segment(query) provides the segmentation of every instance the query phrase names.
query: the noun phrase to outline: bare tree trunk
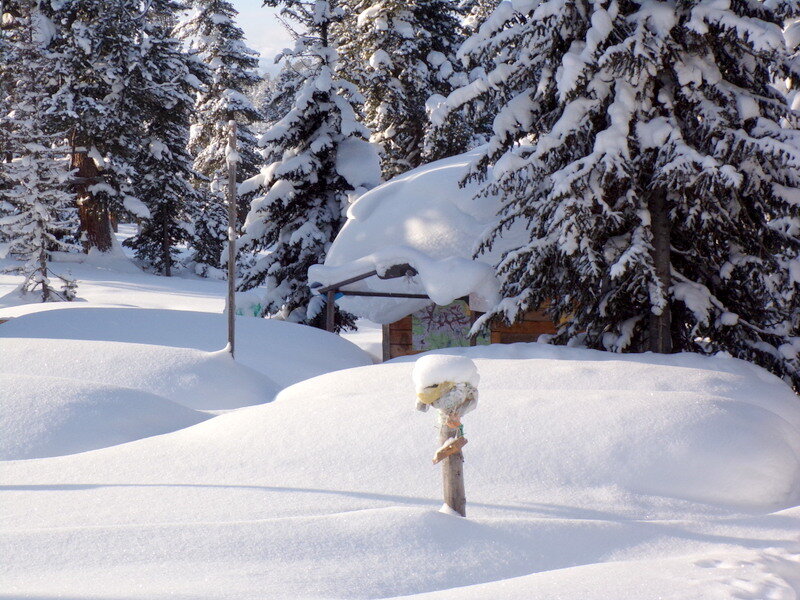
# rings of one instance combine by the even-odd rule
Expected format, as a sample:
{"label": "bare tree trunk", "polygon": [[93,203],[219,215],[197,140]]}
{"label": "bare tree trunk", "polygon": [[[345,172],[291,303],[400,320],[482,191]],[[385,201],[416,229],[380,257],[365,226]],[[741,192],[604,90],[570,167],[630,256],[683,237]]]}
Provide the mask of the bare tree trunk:
{"label": "bare tree trunk", "polygon": [[87,253],[92,246],[106,253],[112,249],[112,240],[108,207],[103,202],[96,200],[88,188],[91,184],[99,179],[99,171],[93,160],[85,152],[74,152],[71,157],[71,165],[73,169],[77,169],[76,175],[78,179],[76,186],[81,229],[86,235],[87,241],[84,245],[84,249]]}
{"label": "bare tree trunk", "polygon": [[[671,282],[671,249],[669,216],[666,204],[665,191],[656,189],[650,196],[648,201],[653,239],[653,249],[652,256],[657,276],[661,283],[664,292],[668,295]],[[667,295],[667,303],[659,315],[651,313],[649,330],[650,350],[659,353],[669,353],[673,352],[671,325],[671,311],[669,299]]]}
{"label": "bare tree trunk", "polygon": [[42,286],[42,302],[47,302],[50,297],[50,291],[49,287],[46,283],[47,275],[47,262],[46,249],[42,246],[39,252],[39,269],[42,280],[41,284]]}
{"label": "bare tree trunk", "polygon": [[169,278],[171,275],[171,259],[170,250],[169,229],[166,223],[164,224],[162,232],[162,258],[164,267],[163,268],[163,274]]}

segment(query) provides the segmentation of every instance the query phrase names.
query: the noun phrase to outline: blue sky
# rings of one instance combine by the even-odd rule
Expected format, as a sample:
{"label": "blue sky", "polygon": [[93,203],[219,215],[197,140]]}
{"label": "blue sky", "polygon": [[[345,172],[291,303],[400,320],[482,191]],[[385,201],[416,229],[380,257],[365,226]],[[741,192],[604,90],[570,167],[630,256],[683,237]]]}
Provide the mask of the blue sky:
{"label": "blue sky", "polygon": [[239,12],[239,24],[244,31],[249,46],[261,53],[263,69],[273,73],[277,70],[273,62],[273,58],[280,50],[291,45],[291,38],[275,16],[275,10],[262,7],[262,0],[230,0]]}

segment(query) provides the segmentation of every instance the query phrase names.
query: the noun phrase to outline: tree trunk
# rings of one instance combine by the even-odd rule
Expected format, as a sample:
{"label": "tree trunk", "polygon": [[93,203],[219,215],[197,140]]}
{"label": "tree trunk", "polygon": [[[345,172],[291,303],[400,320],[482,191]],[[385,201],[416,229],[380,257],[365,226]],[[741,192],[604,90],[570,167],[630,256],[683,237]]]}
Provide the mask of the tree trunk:
{"label": "tree trunk", "polygon": [[87,252],[92,247],[104,252],[112,250],[112,241],[108,206],[103,202],[95,198],[89,190],[89,186],[99,179],[99,170],[92,159],[82,152],[78,152],[71,155],[71,165],[73,169],[77,169],[76,175],[79,181],[76,185],[81,230],[86,234],[86,241],[83,248]]}
{"label": "tree trunk", "polygon": [[171,265],[170,244],[168,223],[164,223],[162,231],[162,250],[163,272],[164,276],[171,277]]}
{"label": "tree trunk", "polygon": [[669,353],[673,352],[671,325],[671,313],[669,297],[669,290],[671,282],[671,260],[670,223],[664,190],[655,190],[650,196],[648,201],[653,239],[653,249],[652,256],[657,276],[667,297],[667,303],[659,315],[651,312],[649,330],[650,350],[659,353]]}
{"label": "tree trunk", "polygon": [[50,298],[50,289],[46,282],[47,278],[47,252],[43,245],[39,251],[39,267],[40,275],[42,279],[41,283],[42,289],[42,302],[48,302]]}

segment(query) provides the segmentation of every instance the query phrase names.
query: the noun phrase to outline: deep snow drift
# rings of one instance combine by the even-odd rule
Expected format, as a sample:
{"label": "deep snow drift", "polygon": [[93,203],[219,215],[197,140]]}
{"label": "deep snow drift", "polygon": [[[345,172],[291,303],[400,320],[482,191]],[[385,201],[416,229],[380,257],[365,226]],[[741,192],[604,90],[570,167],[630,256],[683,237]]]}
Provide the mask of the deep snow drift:
{"label": "deep snow drift", "polygon": [[171,402],[162,397],[135,389],[54,377],[0,374],[0,460],[46,457],[75,453],[113,445],[181,429],[205,420],[209,415]]}
{"label": "deep snow drift", "polygon": [[273,403],[242,408],[178,431],[96,451],[56,458],[0,463],[3,510],[0,573],[6,595],[142,598],[376,598],[410,595],[421,598],[580,598],[601,600],[673,598],[794,598],[800,591],[798,544],[800,461],[800,403],[783,383],[760,369],[737,360],[692,356],[627,356],[530,344],[463,349],[479,366],[480,408],[464,418],[468,520],[440,513],[440,470],[429,463],[436,446],[435,417],[413,411],[412,360],[334,372],[286,388]]}
{"label": "deep snow drift", "polygon": [[[32,313],[12,319],[0,326],[0,339],[12,337],[60,340],[53,345],[68,344],[68,340],[135,343],[172,348],[190,348],[210,353],[224,348],[227,337],[227,322],[224,314],[190,311],[97,307],[60,304],[54,310]],[[276,320],[237,316],[236,362],[266,376],[280,388],[334,370],[372,364],[372,358],[356,346],[338,336],[313,328]],[[276,390],[272,384],[272,390],[265,389],[269,400]],[[236,406],[255,403],[247,400]],[[232,406],[221,406],[204,408],[228,408]],[[112,379],[118,375],[108,372]],[[239,374],[232,370],[231,377]]]}

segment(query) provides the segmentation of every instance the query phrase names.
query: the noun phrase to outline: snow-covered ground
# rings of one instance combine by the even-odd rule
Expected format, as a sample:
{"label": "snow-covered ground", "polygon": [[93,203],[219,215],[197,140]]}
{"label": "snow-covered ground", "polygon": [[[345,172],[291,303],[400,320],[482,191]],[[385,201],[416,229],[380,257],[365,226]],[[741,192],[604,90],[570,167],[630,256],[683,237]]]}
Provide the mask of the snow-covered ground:
{"label": "snow-covered ground", "polygon": [[[119,258],[72,265],[84,302],[68,307],[0,306],[0,317],[16,316],[0,326],[0,458],[44,457],[0,462],[0,598],[223,598],[606,599],[797,599],[800,589],[800,401],[783,383],[760,369],[735,359],[653,355],[627,356],[532,344],[459,349],[476,362],[480,376],[478,409],[465,416],[467,520],[441,512],[441,469],[430,464],[436,445],[435,416],[414,411],[413,357],[376,365],[356,347],[327,333],[285,323],[240,317],[238,363],[218,351],[224,344],[223,283],[148,275]],[[379,328],[371,327],[351,338],[375,351]],[[0,275],[0,297],[13,289],[14,277]]]}

